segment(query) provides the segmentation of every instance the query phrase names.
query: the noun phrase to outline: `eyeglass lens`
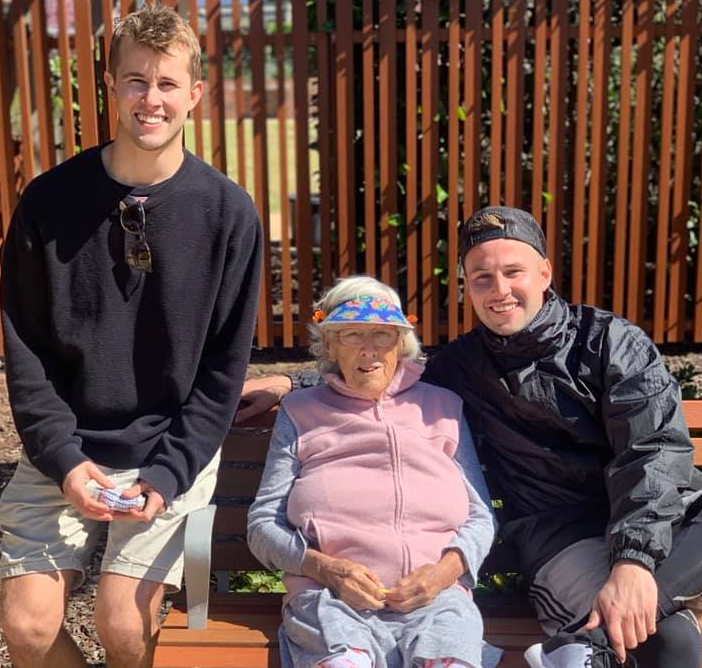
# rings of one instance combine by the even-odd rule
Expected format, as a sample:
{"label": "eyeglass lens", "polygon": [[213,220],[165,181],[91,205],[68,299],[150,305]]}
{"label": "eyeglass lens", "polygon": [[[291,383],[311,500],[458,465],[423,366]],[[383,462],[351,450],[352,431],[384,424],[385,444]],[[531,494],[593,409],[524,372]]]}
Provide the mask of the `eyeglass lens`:
{"label": "eyeglass lens", "polygon": [[342,344],[354,347],[361,346],[368,335],[377,347],[391,347],[397,343],[399,336],[399,331],[395,329],[378,329],[367,333],[360,330],[343,330],[339,332],[339,339]]}

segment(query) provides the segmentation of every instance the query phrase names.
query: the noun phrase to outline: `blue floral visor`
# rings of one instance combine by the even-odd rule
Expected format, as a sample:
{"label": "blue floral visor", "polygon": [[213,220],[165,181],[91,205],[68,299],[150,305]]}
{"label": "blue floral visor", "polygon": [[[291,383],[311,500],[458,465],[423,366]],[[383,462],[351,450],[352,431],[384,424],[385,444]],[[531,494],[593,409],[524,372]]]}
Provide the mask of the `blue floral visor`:
{"label": "blue floral visor", "polygon": [[359,323],[381,325],[392,325],[400,327],[412,328],[417,318],[413,316],[405,316],[400,308],[390,301],[372,297],[359,297],[340,304],[327,315],[320,311],[315,311],[313,319],[319,326],[334,324]]}

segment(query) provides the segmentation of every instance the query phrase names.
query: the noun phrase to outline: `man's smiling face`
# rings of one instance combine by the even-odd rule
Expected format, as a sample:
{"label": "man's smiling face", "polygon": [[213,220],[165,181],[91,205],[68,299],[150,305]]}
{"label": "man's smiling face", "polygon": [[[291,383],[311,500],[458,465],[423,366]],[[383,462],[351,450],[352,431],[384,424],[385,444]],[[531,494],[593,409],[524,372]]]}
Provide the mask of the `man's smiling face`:
{"label": "man's smiling face", "polygon": [[158,53],[146,45],[136,43],[126,37],[120,45],[120,56],[114,77],[107,71],[105,77],[109,89],[114,96],[119,116],[119,134],[127,138],[138,148],[147,151],[156,151],[167,148],[175,142],[181,143],[181,132],[189,111],[196,106],[202,94],[202,81],[192,82],[190,74],[190,56],[186,49],[175,44],[168,53]]}
{"label": "man's smiling face", "polygon": [[469,292],[475,311],[483,324],[498,335],[508,336],[521,330],[531,322],[543,305],[545,290],[550,286],[552,274],[550,262],[528,244],[517,240],[500,238],[484,242],[471,248],[465,256],[464,267]]}

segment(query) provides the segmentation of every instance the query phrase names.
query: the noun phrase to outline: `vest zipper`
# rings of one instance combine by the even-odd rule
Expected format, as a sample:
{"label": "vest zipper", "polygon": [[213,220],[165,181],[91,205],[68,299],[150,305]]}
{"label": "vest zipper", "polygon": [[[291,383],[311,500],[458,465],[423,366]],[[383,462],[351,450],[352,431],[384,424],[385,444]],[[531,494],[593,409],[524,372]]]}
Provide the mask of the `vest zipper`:
{"label": "vest zipper", "polygon": [[[402,553],[402,575],[403,577],[409,573],[410,568],[409,549],[402,532],[402,519],[404,512],[404,499],[402,481],[401,462],[399,448],[394,430],[390,424],[386,422],[386,432],[390,448],[392,470],[396,501],[394,519],[394,530],[398,534],[400,541]],[[383,413],[380,399],[376,399],[375,403],[376,415],[379,420],[385,422]],[[394,586],[395,583],[390,583],[389,586]]]}

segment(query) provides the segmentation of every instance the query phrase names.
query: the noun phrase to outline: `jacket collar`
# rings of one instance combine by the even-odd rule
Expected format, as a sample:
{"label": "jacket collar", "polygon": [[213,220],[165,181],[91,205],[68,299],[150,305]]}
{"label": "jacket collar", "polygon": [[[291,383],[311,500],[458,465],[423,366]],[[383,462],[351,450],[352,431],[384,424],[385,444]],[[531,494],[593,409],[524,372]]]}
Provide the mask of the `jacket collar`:
{"label": "jacket collar", "polygon": [[[390,383],[381,396],[381,400],[393,397],[399,394],[414,385],[420,378],[424,370],[424,365],[418,362],[408,359],[404,359],[399,362],[394,375]],[[339,374],[330,372],[322,376],[325,382],[335,391],[346,396],[354,398],[368,400],[364,397],[360,396],[356,390],[348,385]]]}
{"label": "jacket collar", "polygon": [[531,361],[552,355],[565,346],[570,318],[570,312],[567,302],[557,295],[550,287],[546,293],[545,303],[532,321],[523,329],[509,336],[500,336],[494,333],[484,326],[480,326],[481,335],[487,349],[495,355],[501,358],[512,358],[514,362],[529,360]]}

